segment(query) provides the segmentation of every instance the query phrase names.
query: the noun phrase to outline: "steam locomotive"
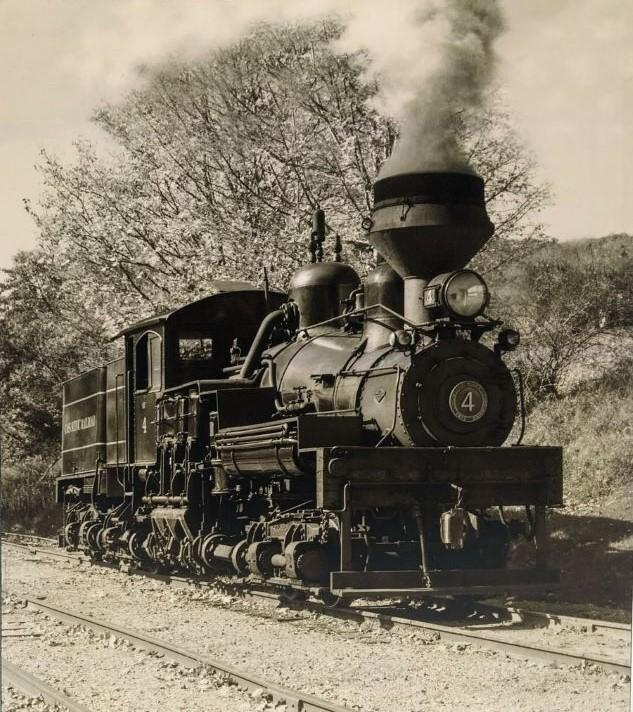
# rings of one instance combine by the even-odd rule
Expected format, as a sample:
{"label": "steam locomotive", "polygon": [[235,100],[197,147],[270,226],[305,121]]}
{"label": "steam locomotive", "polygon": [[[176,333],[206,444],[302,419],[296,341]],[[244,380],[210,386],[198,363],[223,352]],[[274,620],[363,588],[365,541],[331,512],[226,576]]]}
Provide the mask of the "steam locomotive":
{"label": "steam locomotive", "polygon": [[[60,544],[127,566],[241,577],[300,595],[317,595],[331,605],[355,597],[425,596],[431,593],[483,595],[555,586],[559,574],[547,564],[546,507],[562,505],[562,449],[506,444],[518,414],[524,418],[521,386],[502,356],[519,344],[519,334],[486,315],[490,295],[482,276],[465,267],[495,231],[485,209],[483,180],[476,175],[451,172],[423,172],[389,176],[374,183],[374,208],[362,225],[378,255],[378,265],[361,280],[353,268],[339,261],[340,244],[334,261],[323,261],[324,214],[316,210],[310,246],[312,260],[293,275],[287,294],[238,282],[215,281],[208,296],[169,313],[149,318],[123,330],[124,356],[64,383],[62,470],[55,487],[65,515]],[[525,538],[529,552],[522,567],[510,566],[515,542]]]}

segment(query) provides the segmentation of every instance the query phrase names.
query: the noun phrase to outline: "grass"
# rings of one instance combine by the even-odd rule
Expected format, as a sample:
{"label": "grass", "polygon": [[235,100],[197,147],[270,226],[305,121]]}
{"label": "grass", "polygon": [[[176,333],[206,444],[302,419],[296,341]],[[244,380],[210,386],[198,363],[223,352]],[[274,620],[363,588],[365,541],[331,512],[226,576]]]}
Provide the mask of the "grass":
{"label": "grass", "polygon": [[551,398],[538,404],[529,415],[525,443],[560,445],[564,447],[564,482],[566,500],[571,504],[596,500],[607,495],[616,488],[631,482],[633,475],[633,360],[628,360],[621,363],[599,378],[583,381],[561,398]]}

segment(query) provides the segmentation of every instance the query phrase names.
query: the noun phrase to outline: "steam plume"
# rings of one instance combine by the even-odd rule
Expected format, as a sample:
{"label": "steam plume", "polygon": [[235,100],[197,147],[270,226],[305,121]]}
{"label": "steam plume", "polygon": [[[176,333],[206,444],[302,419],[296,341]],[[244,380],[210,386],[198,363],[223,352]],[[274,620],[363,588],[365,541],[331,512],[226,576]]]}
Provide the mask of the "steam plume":
{"label": "steam plume", "polygon": [[492,77],[495,63],[494,42],[504,27],[502,14],[496,0],[444,0],[443,2],[417,3],[416,24],[419,29],[418,45],[422,51],[417,60],[423,65],[416,69],[415,59],[411,57],[410,76],[400,79],[398,74],[387,71],[384,77],[386,98],[399,84],[406,83],[400,96],[407,97],[401,102],[390,102],[395,108],[394,117],[400,121],[400,137],[392,154],[381,169],[381,177],[414,170],[471,170],[454,130],[455,117],[459,112],[480,107]]}
{"label": "steam plume", "polygon": [[[108,22],[100,22],[97,34],[83,36],[83,57],[73,57],[71,62],[93,76],[85,76],[86,82],[110,81],[110,87],[123,79],[126,90],[134,80],[134,67],[158,64],[173,53],[191,57],[235,40],[257,22],[300,22],[336,15],[343,19],[346,28],[335,46],[338,51],[367,51],[371,61],[368,73],[379,82],[380,91],[376,100],[381,111],[397,120],[400,125],[400,139],[380,175],[420,169],[449,169],[468,170],[467,162],[458,144],[451,123],[455,114],[463,109],[476,108],[481,102],[494,68],[493,43],[504,27],[498,0],[323,0],[317,3],[312,0],[242,0],[234,3],[221,0],[168,0],[159,3],[152,0],[128,0],[107,5]],[[97,51],[102,42],[121,48],[117,53]],[[105,56],[109,66],[101,65]]]}

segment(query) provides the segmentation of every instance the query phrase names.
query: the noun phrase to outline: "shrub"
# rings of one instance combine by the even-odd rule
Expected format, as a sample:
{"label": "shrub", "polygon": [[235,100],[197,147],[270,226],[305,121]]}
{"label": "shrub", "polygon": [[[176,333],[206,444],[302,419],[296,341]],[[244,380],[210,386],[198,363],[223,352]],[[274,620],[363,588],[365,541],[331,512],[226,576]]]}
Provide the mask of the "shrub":
{"label": "shrub", "polygon": [[582,382],[564,396],[543,401],[530,412],[525,442],[533,444],[556,444],[564,447],[564,484],[566,500],[570,503],[577,503],[602,497],[617,487],[631,481],[633,456],[633,393],[631,386],[633,375],[633,358],[619,364],[598,378]]}
{"label": "shrub", "polygon": [[61,513],[54,500],[54,479],[59,474],[58,462],[49,460],[41,455],[21,460],[18,464],[3,466],[0,485],[0,515],[3,529],[18,529],[44,534],[51,534],[55,533],[61,521]]}

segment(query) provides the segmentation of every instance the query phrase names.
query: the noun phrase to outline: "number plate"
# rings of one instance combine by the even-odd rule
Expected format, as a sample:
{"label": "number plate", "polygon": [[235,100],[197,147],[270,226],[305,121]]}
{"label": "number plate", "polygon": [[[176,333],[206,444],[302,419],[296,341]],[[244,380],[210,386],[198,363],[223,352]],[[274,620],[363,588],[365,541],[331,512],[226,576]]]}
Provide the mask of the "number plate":
{"label": "number plate", "polygon": [[480,420],[486,412],[488,403],[488,397],[486,392],[482,385],[475,381],[462,381],[454,386],[449,396],[449,407],[454,417],[463,422],[474,422]]}

